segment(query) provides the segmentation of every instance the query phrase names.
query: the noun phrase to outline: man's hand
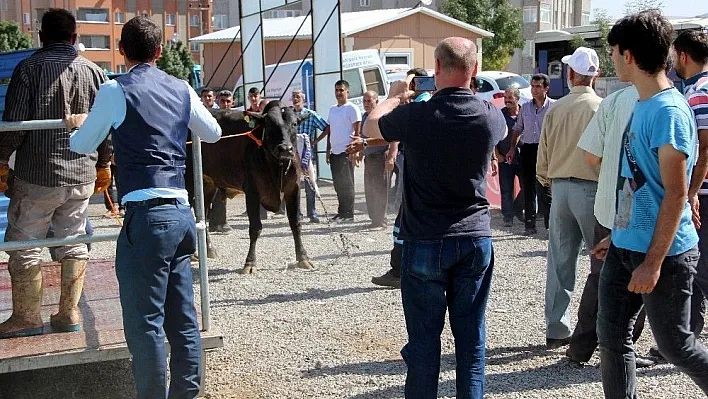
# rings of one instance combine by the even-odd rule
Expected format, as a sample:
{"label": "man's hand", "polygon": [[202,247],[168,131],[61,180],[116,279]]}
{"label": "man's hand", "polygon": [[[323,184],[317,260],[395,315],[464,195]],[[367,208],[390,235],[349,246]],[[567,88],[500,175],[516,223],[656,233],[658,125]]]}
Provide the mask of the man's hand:
{"label": "man's hand", "polygon": [[632,272],[632,277],[629,283],[628,288],[629,291],[637,294],[648,294],[652,292],[657,283],[660,276],[661,265],[655,265],[648,263],[647,264],[646,259]]}
{"label": "man's hand", "polygon": [[352,135],[350,136],[352,140],[347,146],[346,152],[351,155],[357,153],[364,150],[363,142],[363,138],[360,136],[356,136]]}
{"label": "man's hand", "polygon": [[112,178],[110,168],[106,167],[107,168],[96,168],[96,175],[97,175],[95,183],[94,194],[100,193],[106,190],[111,184]]}
{"label": "man's hand", "polygon": [[7,163],[0,163],[0,192],[4,193],[5,192],[7,191],[8,187],[9,167]]}
{"label": "man's hand", "polygon": [[385,153],[385,171],[387,175],[391,173],[394,169],[396,160],[396,156],[391,156],[392,154],[391,150],[386,150]]}
{"label": "man's hand", "polygon": [[596,245],[592,248],[591,253],[593,255],[598,259],[604,261],[606,257],[610,244],[611,240],[611,236],[608,236],[603,239]]}
{"label": "man's hand", "polygon": [[513,161],[516,154],[515,153],[515,148],[511,148],[507,153],[505,156],[505,159],[508,164],[511,164]]}
{"label": "man's hand", "polygon": [[73,129],[81,127],[84,122],[88,116],[88,114],[73,114],[71,115],[66,115],[64,121],[65,125],[68,130],[73,130]]}
{"label": "man's hand", "polygon": [[689,196],[689,203],[691,208],[692,214],[692,220],[696,229],[700,229],[701,227],[701,222],[699,210],[699,200],[697,195],[693,195],[695,196]]}
{"label": "man's hand", "polygon": [[326,163],[329,164],[330,164],[330,153],[328,150],[326,153]]}
{"label": "man's hand", "polygon": [[406,80],[399,80],[392,83],[390,89],[388,98],[394,98],[398,97],[402,103],[410,102],[411,98],[415,98],[415,92],[409,89],[410,82],[414,76],[410,74]]}
{"label": "man's hand", "polygon": [[496,159],[492,158],[490,163],[491,171],[491,176],[497,176],[498,172],[498,164]]}
{"label": "man's hand", "polygon": [[355,153],[349,154],[348,157],[350,161],[355,167],[359,167],[360,166],[360,162],[363,160],[364,156],[363,152],[357,152]]}

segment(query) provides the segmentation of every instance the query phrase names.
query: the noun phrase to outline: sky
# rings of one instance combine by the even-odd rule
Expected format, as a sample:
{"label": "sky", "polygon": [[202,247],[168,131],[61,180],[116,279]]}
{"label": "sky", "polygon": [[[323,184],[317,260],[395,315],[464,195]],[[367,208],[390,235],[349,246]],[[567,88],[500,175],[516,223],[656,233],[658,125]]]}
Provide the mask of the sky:
{"label": "sky", "polygon": [[[664,6],[662,11],[664,16],[680,16],[691,17],[708,13],[708,0],[695,0],[691,1],[687,0],[662,0]],[[597,8],[603,8],[609,11],[609,14],[614,17],[619,18],[624,15],[624,8],[625,0],[591,0],[591,6],[593,10]]]}

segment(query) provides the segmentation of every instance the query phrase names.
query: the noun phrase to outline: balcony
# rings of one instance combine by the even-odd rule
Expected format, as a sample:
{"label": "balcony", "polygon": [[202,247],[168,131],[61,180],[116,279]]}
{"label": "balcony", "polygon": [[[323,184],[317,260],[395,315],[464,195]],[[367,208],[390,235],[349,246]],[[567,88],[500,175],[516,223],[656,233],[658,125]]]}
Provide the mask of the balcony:
{"label": "balcony", "polygon": [[86,23],[109,23],[109,14],[108,9],[83,8],[79,8],[77,12],[77,22]]}

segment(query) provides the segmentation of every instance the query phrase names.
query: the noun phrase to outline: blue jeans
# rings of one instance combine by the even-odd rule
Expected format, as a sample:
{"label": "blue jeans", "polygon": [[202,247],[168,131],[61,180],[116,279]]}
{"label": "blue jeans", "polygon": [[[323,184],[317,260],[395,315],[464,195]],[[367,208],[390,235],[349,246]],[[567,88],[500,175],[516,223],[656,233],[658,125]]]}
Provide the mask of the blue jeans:
{"label": "blue jeans", "polygon": [[171,346],[169,398],[195,398],[200,390],[201,341],[194,301],[193,283],[189,257],[194,253],[196,244],[196,232],[195,223],[189,207],[182,205],[162,205],[153,207],[143,206],[127,206],[124,223],[117,242],[116,268],[126,341],[133,359],[132,364],[138,399],[167,398],[165,335]]}
{"label": "blue jeans", "polygon": [[[306,209],[308,218],[316,218],[318,217],[316,209],[316,197],[314,189],[311,184],[308,180],[301,181],[301,186],[304,186],[306,195]],[[300,214],[299,205],[298,207],[298,211]],[[300,196],[298,196],[299,201]]]}
{"label": "blue jeans", "polygon": [[484,394],[485,366],[485,309],[491,283],[493,264],[492,238],[451,237],[437,240],[423,241],[404,241],[403,248],[401,284],[403,306],[408,335],[408,342],[401,352],[408,369],[405,386],[405,398],[437,398],[441,351],[440,335],[444,326],[446,309],[450,312],[450,325],[455,341],[457,399],[482,398]]}
{"label": "blue jeans", "polygon": [[617,248],[611,244],[600,276],[597,330],[600,349],[602,380],[605,397],[609,399],[622,398],[632,399],[637,397],[636,386],[635,354],[632,342],[633,325],[640,311],[644,306],[658,349],[663,356],[691,378],[704,392],[708,393],[708,352],[689,329],[691,296],[698,293],[692,292],[694,276],[699,254],[696,247],[680,255],[666,257],[662,265],[659,280],[651,293],[643,295],[631,293],[627,288],[633,272],[644,260],[646,254]]}

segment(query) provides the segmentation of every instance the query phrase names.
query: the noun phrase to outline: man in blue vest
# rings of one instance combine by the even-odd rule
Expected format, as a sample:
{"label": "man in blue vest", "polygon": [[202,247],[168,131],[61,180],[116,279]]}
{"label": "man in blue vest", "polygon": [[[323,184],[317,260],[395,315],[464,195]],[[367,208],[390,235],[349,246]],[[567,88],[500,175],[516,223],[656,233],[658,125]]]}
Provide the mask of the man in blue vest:
{"label": "man in blue vest", "polygon": [[133,359],[133,372],[139,398],[167,398],[165,335],[171,345],[169,398],[195,398],[200,390],[201,342],[194,303],[190,257],[195,252],[196,230],[185,187],[186,142],[188,130],[208,142],[216,142],[221,135],[220,127],[188,83],[169,76],[155,67],[155,61],[161,56],[163,37],[160,29],[150,18],[138,16],[126,23],[122,30],[119,48],[130,73],[102,85],[89,114],[67,116],[66,123],[69,129],[80,127],[71,137],[71,150],[80,153],[91,153],[111,131],[118,174],[131,177],[119,181],[117,187],[126,210],[125,221],[117,242],[116,267],[126,340]]}

